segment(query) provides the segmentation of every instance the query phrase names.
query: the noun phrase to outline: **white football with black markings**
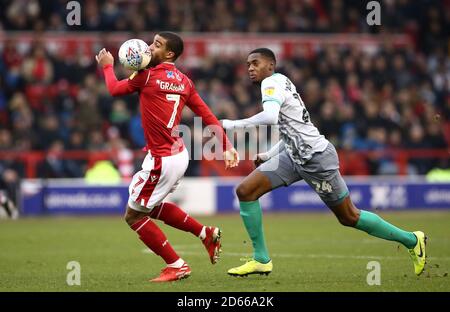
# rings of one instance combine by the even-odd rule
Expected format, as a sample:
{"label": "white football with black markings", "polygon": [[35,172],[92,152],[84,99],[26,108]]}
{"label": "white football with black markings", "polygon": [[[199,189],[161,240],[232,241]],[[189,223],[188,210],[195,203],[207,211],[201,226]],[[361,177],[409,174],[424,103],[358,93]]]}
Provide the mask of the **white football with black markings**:
{"label": "white football with black markings", "polygon": [[149,47],[147,43],[140,39],[129,39],[122,44],[119,50],[118,54],[120,63],[126,68],[132,70],[137,71],[146,68],[149,63],[151,59],[151,55],[148,49]]}

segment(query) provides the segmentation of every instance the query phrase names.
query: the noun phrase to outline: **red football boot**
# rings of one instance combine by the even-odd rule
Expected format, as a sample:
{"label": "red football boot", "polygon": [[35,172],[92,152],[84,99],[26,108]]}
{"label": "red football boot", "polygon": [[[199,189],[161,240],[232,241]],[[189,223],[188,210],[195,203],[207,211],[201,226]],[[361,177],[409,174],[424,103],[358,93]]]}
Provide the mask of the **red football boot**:
{"label": "red football boot", "polygon": [[218,260],[220,255],[221,249],[221,231],[220,229],[216,227],[209,226],[205,228],[206,236],[204,240],[202,241],[209,255],[210,260],[212,264],[215,264]]}
{"label": "red football boot", "polygon": [[174,281],[182,279],[187,278],[191,275],[191,269],[185,262],[181,268],[175,268],[167,267],[162,270],[160,276],[149,281],[154,282],[167,282]]}

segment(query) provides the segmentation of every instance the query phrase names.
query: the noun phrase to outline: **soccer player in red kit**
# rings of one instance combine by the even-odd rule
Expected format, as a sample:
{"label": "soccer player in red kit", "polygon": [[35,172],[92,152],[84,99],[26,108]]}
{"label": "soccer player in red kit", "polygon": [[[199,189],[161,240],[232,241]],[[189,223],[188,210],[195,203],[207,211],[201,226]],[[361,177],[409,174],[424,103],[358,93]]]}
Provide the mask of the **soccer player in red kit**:
{"label": "soccer player in red kit", "polygon": [[164,198],[175,189],[188,166],[189,156],[182,139],[174,133],[181,119],[181,112],[186,104],[196,115],[200,116],[206,125],[215,126],[221,131],[214,131],[223,146],[225,166],[227,168],[238,166],[239,158],[237,152],[231,145],[219,122],[198,94],[192,81],[175,67],[174,62],[183,52],[183,40],[177,35],[170,32],[160,32],[155,37],[147,52],[152,56],[147,67],[128,79],[118,81],[113,70],[114,59],[110,52],[102,49],[96,57],[97,61],[103,70],[107,87],[111,96],[120,96],[135,92],[139,93],[142,124],[147,145],[144,149],[148,152],[142,164],[142,170],[135,174],[129,188],[129,199],[125,217],[126,221],[148,248],[161,257],[167,264],[160,276],[150,281],[157,282],[172,281],[188,277],[191,271],[187,263],[177,255],[162,231],[151,219],[158,219],[173,227],[193,234],[201,239],[208,252],[211,263],[216,263],[221,247],[219,227],[204,226],[173,203],[163,202]]}

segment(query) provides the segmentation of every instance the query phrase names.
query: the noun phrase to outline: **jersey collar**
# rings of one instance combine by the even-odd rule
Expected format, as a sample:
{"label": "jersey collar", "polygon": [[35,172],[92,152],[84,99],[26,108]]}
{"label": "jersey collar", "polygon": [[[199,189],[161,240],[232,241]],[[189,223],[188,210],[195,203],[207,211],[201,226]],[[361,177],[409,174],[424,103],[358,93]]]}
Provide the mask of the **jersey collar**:
{"label": "jersey collar", "polygon": [[175,64],[171,62],[164,62],[159,64],[154,68],[158,68],[171,69],[175,68]]}

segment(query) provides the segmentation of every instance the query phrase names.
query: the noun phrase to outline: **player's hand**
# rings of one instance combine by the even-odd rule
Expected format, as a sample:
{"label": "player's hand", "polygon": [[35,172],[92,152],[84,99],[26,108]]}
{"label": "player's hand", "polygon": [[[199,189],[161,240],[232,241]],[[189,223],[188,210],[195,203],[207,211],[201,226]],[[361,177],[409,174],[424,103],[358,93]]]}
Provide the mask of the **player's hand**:
{"label": "player's hand", "polygon": [[149,67],[152,56],[150,52],[148,51],[147,51],[140,54],[141,56],[142,61],[139,67],[139,70],[141,70],[145,69]]}
{"label": "player's hand", "polygon": [[236,167],[239,163],[239,155],[237,151],[233,148],[230,149],[224,152],[223,157],[224,155],[225,169]]}
{"label": "player's hand", "polygon": [[232,120],[224,119],[220,121],[222,125],[223,128],[225,129],[229,129],[234,128],[234,121]]}
{"label": "player's hand", "polygon": [[257,167],[268,160],[268,157],[263,153],[256,155],[256,160],[255,158],[254,163],[255,167]]}
{"label": "player's hand", "polygon": [[98,64],[103,67],[104,66],[109,64],[114,65],[114,58],[111,53],[104,48],[95,56],[95,57]]}

